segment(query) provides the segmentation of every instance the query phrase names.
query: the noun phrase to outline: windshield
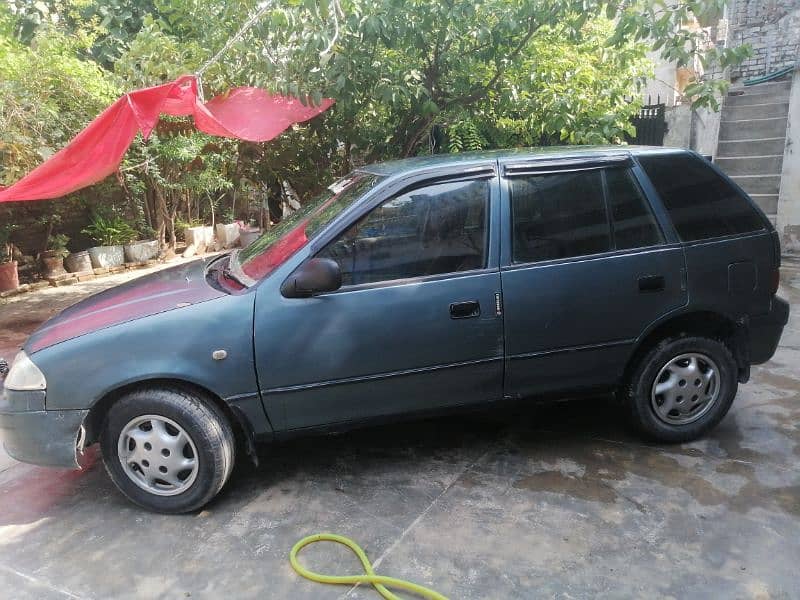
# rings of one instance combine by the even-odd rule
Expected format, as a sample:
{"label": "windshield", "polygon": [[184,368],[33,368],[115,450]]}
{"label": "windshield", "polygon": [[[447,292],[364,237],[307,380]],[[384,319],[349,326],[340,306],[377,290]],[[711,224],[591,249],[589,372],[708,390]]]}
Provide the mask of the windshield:
{"label": "windshield", "polygon": [[250,286],[265,277],[303,246],[338,215],[367,191],[376,185],[382,178],[376,175],[360,172],[355,172],[327,188],[324,192],[266,231],[261,237],[244,249],[231,254],[230,267],[234,275],[245,284]]}

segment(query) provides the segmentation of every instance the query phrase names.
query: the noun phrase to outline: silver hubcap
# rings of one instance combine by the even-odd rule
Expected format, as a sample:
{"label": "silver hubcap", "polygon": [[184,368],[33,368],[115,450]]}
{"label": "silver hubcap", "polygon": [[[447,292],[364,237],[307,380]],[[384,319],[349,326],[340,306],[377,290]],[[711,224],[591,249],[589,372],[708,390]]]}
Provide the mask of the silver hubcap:
{"label": "silver hubcap", "polygon": [[708,356],[698,353],[686,353],[673,358],[663,366],[654,382],[651,395],[651,406],[658,418],[667,424],[676,425],[688,424],[698,419],[711,409],[719,395],[719,371],[717,365]]}
{"label": "silver hubcap", "polygon": [[198,456],[194,442],[184,429],[173,420],[157,415],[143,415],[133,419],[123,428],[118,440],[118,457],[125,473],[136,485],[150,493],[162,496],[177,495],[190,487],[196,478],[198,471]]}

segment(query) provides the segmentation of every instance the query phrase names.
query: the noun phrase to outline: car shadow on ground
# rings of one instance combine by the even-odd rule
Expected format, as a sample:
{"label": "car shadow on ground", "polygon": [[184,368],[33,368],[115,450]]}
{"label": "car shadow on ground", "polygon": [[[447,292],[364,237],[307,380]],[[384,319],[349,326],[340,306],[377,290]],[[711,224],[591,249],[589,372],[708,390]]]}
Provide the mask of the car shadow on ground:
{"label": "car shadow on ground", "polygon": [[[443,417],[361,428],[342,433],[298,438],[258,446],[258,467],[241,454],[232,477],[222,492],[201,513],[232,515],[254,501],[263,502],[267,511],[270,495],[305,482],[325,492],[334,490],[354,498],[413,481],[415,469],[442,467],[442,472],[468,471],[471,464],[490,454],[489,463],[503,462],[502,476],[520,486],[609,503],[620,500],[612,484],[631,476],[642,476],[672,487],[681,487],[697,499],[708,499],[709,483],[681,465],[679,459],[736,459],[740,476],[755,478],[745,461],[762,462],[770,458],[743,441],[744,434],[733,413],[703,439],[687,444],[658,444],[645,441],[627,425],[624,410],[610,397],[542,403],[513,403]],[[45,517],[68,517],[77,503],[96,502],[99,510],[137,510],[114,487],[104,470],[96,445],[88,451],[84,472],[19,465],[10,470],[25,469],[23,474],[0,473],[0,517],[0,526],[29,524]],[[549,467],[531,469],[531,465],[552,465],[566,460],[589,476],[577,478]],[[790,489],[783,508],[800,514],[800,507],[791,501]],[[715,497],[713,501],[728,502],[729,498]]]}
{"label": "car shadow on ground", "polygon": [[346,491],[347,484],[359,486],[361,481],[376,481],[384,474],[398,470],[414,470],[414,465],[437,460],[456,462],[476,460],[487,452],[511,449],[534,461],[545,447],[549,459],[552,447],[565,447],[565,458],[582,446],[584,454],[599,441],[617,444],[647,444],[628,426],[623,409],[610,397],[597,398],[540,403],[516,402],[452,415],[355,429],[340,433],[292,439],[286,441],[259,445],[257,449],[259,463],[256,467],[249,461],[241,461],[223,493],[209,507],[245,503],[270,487],[301,475],[314,479],[332,479],[338,491]]}
{"label": "car shadow on ground", "polygon": [[[208,505],[208,510],[235,510],[266,490],[296,476],[301,471],[309,478],[334,479],[336,486],[361,478],[374,481],[393,466],[413,469],[415,464],[429,459],[456,460],[465,453],[473,453],[517,439],[534,441],[545,435],[548,444],[570,439],[570,446],[581,441],[591,445],[593,439],[614,440],[621,443],[637,439],[624,423],[622,411],[610,397],[534,404],[513,403],[441,417],[359,428],[340,433],[302,437],[257,446],[258,466],[241,453],[234,473],[220,496]],[[83,460],[84,470],[55,469],[19,464],[0,475],[0,527],[35,522],[42,518],[67,514],[74,503],[87,501],[125,506],[129,504],[116,490],[105,472],[99,450],[96,444],[88,450]]]}

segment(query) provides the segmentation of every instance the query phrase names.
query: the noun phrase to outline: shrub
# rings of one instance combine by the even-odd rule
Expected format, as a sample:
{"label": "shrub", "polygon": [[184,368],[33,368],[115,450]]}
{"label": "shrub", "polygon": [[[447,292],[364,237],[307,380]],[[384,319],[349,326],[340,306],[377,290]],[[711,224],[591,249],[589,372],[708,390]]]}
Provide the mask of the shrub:
{"label": "shrub", "polygon": [[47,250],[54,251],[64,254],[68,253],[67,249],[67,245],[70,239],[68,235],[62,234],[56,234],[50,236],[47,245]]}
{"label": "shrub", "polygon": [[82,233],[89,235],[95,242],[102,246],[109,246],[125,244],[137,238],[137,231],[132,227],[119,216],[103,216],[95,213],[89,226],[83,229]]}

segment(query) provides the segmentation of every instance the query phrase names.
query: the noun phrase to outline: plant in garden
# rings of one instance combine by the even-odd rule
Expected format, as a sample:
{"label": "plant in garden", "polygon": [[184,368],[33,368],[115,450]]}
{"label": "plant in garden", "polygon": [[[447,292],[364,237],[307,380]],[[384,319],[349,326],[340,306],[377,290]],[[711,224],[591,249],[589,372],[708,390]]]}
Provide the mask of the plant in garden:
{"label": "plant in garden", "polygon": [[198,219],[194,219],[187,221],[180,218],[176,218],[175,225],[175,233],[178,238],[185,240],[185,234],[186,230],[192,227],[196,227],[204,225],[203,221]]}
{"label": "plant in garden", "polygon": [[50,237],[46,249],[62,255],[68,254],[67,246],[70,240],[69,236],[62,234],[56,234],[51,236]]}
{"label": "plant in garden", "polygon": [[137,237],[136,231],[123,219],[116,215],[106,216],[99,214],[95,214],[92,218],[91,223],[81,232],[88,235],[100,246],[113,246],[125,244],[133,240]]}
{"label": "plant in garden", "polygon": [[134,228],[137,234],[135,239],[145,241],[153,240],[157,238],[157,231],[152,227],[146,224],[139,224]]}
{"label": "plant in garden", "polygon": [[0,226],[0,263],[13,261],[13,254],[12,245],[10,240],[12,232],[18,227],[11,223]]}
{"label": "plant in garden", "polygon": [[62,224],[62,215],[58,212],[54,212],[42,216],[36,220],[36,224],[44,228],[44,240],[41,246],[41,251],[54,250],[61,250],[65,249],[70,237],[63,234],[54,235],[52,231]]}
{"label": "plant in garden", "polygon": [[147,142],[137,138],[123,165],[125,189],[131,203],[142,216],[140,227],[154,228],[157,239],[174,247],[177,240],[175,225],[179,210],[191,219],[205,206],[213,214],[220,199],[233,187],[232,176],[236,167],[236,142],[217,138],[194,131],[185,119],[169,119],[161,126]]}

